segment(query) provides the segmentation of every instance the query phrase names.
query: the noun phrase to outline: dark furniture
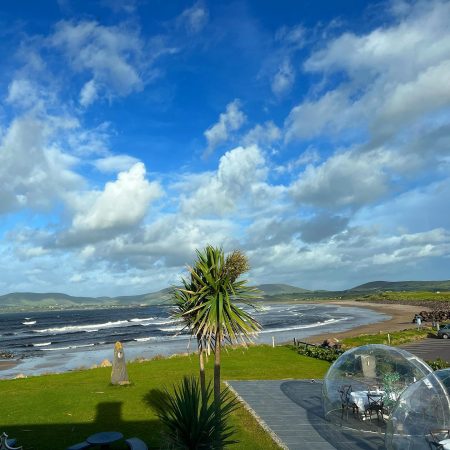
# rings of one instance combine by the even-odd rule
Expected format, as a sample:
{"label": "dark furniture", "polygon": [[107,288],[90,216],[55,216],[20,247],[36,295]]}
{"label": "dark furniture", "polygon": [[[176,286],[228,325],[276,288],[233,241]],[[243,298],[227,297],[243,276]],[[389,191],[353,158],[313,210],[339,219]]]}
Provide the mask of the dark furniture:
{"label": "dark furniture", "polygon": [[104,449],[108,449],[110,444],[119,440],[123,439],[123,434],[119,432],[113,431],[109,431],[107,432],[102,432],[89,436],[86,440],[89,444],[93,445],[97,445]]}
{"label": "dark furniture", "polygon": [[341,419],[343,418],[344,414],[345,411],[348,419],[348,412],[351,408],[353,413],[358,412],[358,407],[350,398],[350,393],[352,390],[352,386],[350,385],[342,385],[339,390],[340,397],[341,401],[342,412],[341,413]]}
{"label": "dark furniture", "polygon": [[381,419],[383,419],[383,412],[384,408],[383,401],[383,396],[379,394],[373,394],[369,392],[367,395],[368,399],[368,404],[365,410],[365,414],[367,418],[368,415],[370,421],[371,421],[372,413],[376,411],[377,417],[378,421],[379,420],[381,415]]}
{"label": "dark furniture", "polygon": [[7,434],[3,433],[0,437],[0,450],[22,450],[22,447],[15,447],[16,443],[17,443],[16,439],[9,439]]}
{"label": "dark furniture", "polygon": [[148,450],[148,448],[144,441],[136,437],[131,437],[133,438],[126,439],[126,441],[125,441],[127,445],[130,450]]}

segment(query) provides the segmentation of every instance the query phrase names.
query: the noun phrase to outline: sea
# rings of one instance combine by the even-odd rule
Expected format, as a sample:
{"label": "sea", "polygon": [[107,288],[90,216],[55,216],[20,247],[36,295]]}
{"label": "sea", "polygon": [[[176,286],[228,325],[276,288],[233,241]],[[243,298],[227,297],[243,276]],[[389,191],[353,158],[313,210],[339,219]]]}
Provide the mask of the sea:
{"label": "sea", "polygon": [[[169,306],[143,306],[139,307],[28,312],[0,313],[0,352],[12,352],[20,362],[14,367],[0,371],[0,378],[11,378],[23,373],[27,376],[85,368],[100,364],[103,359],[112,360],[114,343],[118,341],[123,343],[127,360],[195,351],[196,344],[183,328],[183,324],[171,318],[171,310]],[[252,315],[262,324],[262,331],[253,339],[257,343],[278,344],[308,337],[318,334],[327,333],[331,336],[335,333],[366,324],[389,320],[389,316],[362,308],[331,305],[297,303],[293,304],[279,303],[265,303],[256,310],[251,310]]]}

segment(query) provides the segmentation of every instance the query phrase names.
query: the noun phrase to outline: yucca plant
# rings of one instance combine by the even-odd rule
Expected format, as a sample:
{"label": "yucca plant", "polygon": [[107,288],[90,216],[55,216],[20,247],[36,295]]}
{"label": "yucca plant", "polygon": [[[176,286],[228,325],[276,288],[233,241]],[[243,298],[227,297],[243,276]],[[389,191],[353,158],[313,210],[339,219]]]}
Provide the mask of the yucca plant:
{"label": "yucca plant", "polygon": [[190,281],[183,279],[183,288],[179,288],[175,297],[178,310],[178,316],[184,320],[191,333],[195,336],[202,349],[206,346],[214,349],[214,399],[217,408],[220,404],[221,354],[221,348],[224,341],[231,343],[245,343],[251,341],[256,333],[260,330],[260,325],[252,316],[239,306],[237,302],[253,306],[251,301],[260,297],[259,291],[255,288],[247,286],[246,280],[238,281],[239,276],[249,269],[248,261],[245,255],[239,251],[234,251],[226,259],[222,248],[207,246],[203,251],[197,250],[197,259],[192,267],[189,267]]}
{"label": "yucca plant", "polygon": [[167,389],[151,391],[148,397],[148,402],[154,410],[164,426],[164,438],[169,448],[194,450],[207,449],[220,449],[237,442],[230,439],[234,431],[232,427],[228,425],[228,419],[230,415],[238,406],[238,400],[227,390],[222,391],[220,398],[220,406],[219,410],[211,400],[212,394],[211,384],[207,385],[205,389],[206,397],[202,394],[198,381],[193,377],[184,377],[180,386],[175,386],[171,394]]}

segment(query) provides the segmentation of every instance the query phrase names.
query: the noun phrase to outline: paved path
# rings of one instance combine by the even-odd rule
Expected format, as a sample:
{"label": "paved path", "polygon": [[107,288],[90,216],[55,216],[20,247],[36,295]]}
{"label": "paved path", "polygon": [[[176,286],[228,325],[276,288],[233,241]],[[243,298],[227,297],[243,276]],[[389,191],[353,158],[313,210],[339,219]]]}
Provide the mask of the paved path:
{"label": "paved path", "polygon": [[400,346],[401,348],[410,352],[424,360],[434,360],[440,358],[446,361],[450,361],[450,339],[444,339],[428,338],[423,340],[407,344]]}
{"label": "paved path", "polygon": [[233,381],[227,382],[274,434],[283,442],[284,446],[290,450],[357,450],[379,450],[384,448],[384,436],[375,434],[360,433],[335,426],[323,418],[321,399],[321,382],[312,382],[308,380],[282,380],[268,381]]}

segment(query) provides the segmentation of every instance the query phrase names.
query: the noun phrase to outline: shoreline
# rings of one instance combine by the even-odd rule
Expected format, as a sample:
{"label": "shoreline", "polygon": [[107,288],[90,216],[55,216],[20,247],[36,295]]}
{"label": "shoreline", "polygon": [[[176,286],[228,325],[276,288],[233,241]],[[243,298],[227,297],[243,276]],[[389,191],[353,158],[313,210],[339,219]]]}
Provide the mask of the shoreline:
{"label": "shoreline", "polygon": [[[341,340],[350,337],[355,337],[366,334],[375,334],[380,332],[389,332],[400,331],[406,329],[412,329],[418,326],[411,321],[415,313],[411,310],[412,305],[360,302],[352,300],[342,300],[338,301],[320,302],[323,304],[364,308],[368,310],[388,315],[391,319],[384,321],[358,326],[349,330],[338,332],[332,334],[326,333],[322,333],[305,338],[305,342],[317,344],[321,344],[326,338],[335,338]],[[420,310],[428,310],[428,308],[421,307]]]}
{"label": "shoreline", "polygon": [[[307,329],[309,334],[305,335],[305,329],[286,331],[277,336],[277,344],[290,344],[294,337],[305,342],[319,344],[328,338],[335,338],[339,339],[364,334],[373,334],[382,331],[391,331],[402,330],[406,328],[414,328],[415,324],[411,322],[412,318],[411,305],[379,304],[350,301],[333,301],[308,302],[308,304],[315,304],[352,309],[367,310],[367,315],[363,315],[363,321],[356,319],[358,325],[348,329],[349,323],[344,321],[340,324],[347,324],[343,331],[335,331],[340,325],[325,325],[324,329],[315,335],[313,329]],[[59,373],[72,370],[85,369],[98,364],[104,359],[110,359],[108,349],[108,355],[100,355],[92,360],[93,353],[82,351],[71,353],[71,356],[77,358],[78,364],[62,367],[58,354],[47,355],[45,359],[38,361],[16,359],[0,360],[0,379],[10,378],[23,374],[27,376],[36,376],[46,373]],[[131,360],[140,359],[149,360],[156,355],[169,356],[189,352],[190,345],[186,346],[187,340],[171,342],[170,349],[162,349],[154,354],[148,353],[152,346],[127,346],[127,352]],[[273,341],[270,333],[263,333],[258,343],[269,344]],[[371,321],[372,317],[375,322]]]}

